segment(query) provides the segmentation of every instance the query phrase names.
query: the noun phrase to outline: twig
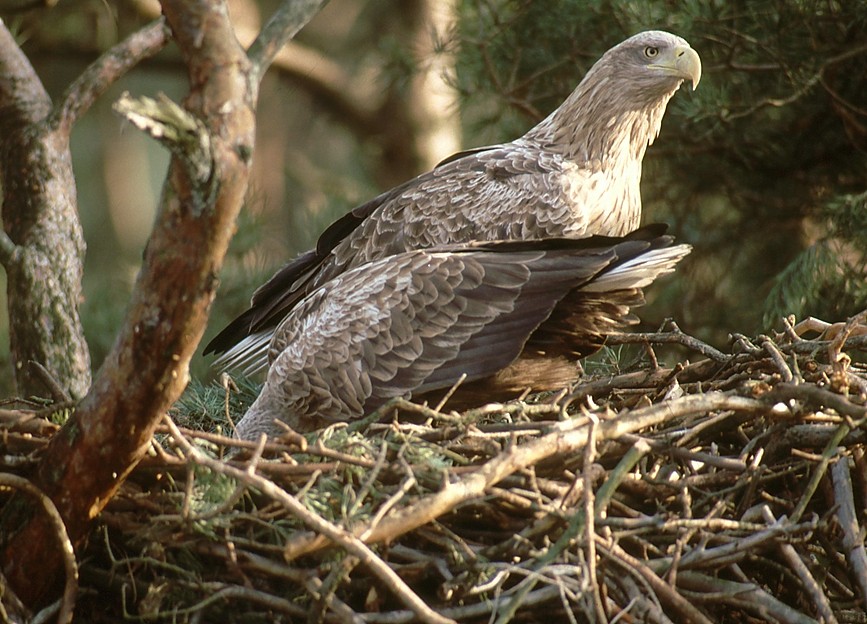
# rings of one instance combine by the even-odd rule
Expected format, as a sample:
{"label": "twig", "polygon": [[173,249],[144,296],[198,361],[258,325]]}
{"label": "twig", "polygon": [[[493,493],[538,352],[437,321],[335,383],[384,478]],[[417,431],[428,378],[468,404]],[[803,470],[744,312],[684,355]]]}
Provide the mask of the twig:
{"label": "twig", "polygon": [[867,52],[867,46],[859,45],[827,59],[820,63],[817,70],[813,75],[803,78],[799,84],[792,84],[796,88],[787,96],[783,98],[766,97],[737,112],[733,112],[729,110],[721,111],[720,120],[727,124],[739,118],[749,116],[765,107],[772,107],[779,108],[784,107],[800,99],[812,90],[816,85],[820,83],[826,71],[832,66],[854,56],[858,56]]}
{"label": "twig", "polygon": [[[191,588],[207,590],[207,596],[200,601],[186,608],[173,608],[171,612],[155,613],[154,616],[161,616],[177,620],[179,616],[195,614],[199,613],[212,604],[220,602],[226,602],[233,603],[240,600],[261,604],[269,609],[295,617],[303,617],[307,615],[308,609],[299,606],[283,598],[255,589],[231,585],[217,584],[208,584],[210,587],[202,587],[202,583],[197,583]],[[127,594],[124,590],[123,597]],[[124,612],[126,608],[124,604]]]}
{"label": "twig", "polygon": [[[29,410],[14,410],[0,409],[0,430],[6,430],[39,435],[48,435],[53,434],[59,426],[38,415],[38,412]],[[64,406],[53,406],[51,410],[60,410],[71,406],[71,404]]]}
{"label": "twig", "polygon": [[[651,449],[640,439],[624,456],[605,482],[594,500],[589,475],[586,480],[584,489],[585,507],[573,514],[566,529],[558,539],[542,556],[537,558],[534,568],[539,570],[556,560],[576,537],[586,530],[588,541],[593,541],[595,534],[595,530],[591,532],[588,527],[593,527],[593,518],[604,510],[622,480],[632,469],[642,456]],[[513,617],[524,596],[534,588],[536,582],[531,578],[516,596],[516,600],[510,602],[507,609],[497,620],[497,624],[505,624]],[[594,598],[594,616],[606,621],[604,612],[598,613],[602,609],[601,595]],[[588,430],[588,440],[592,441],[597,429],[598,421],[592,418]],[[588,548],[588,556],[595,555],[595,543],[593,548]],[[598,595],[598,585],[590,590]],[[591,570],[591,583],[596,583]]]}
{"label": "twig", "polygon": [[[606,598],[610,611],[617,614],[612,618],[611,624],[618,624],[622,621],[629,622],[646,622],[656,624],[675,624],[665,614],[656,596],[645,586],[640,587],[634,578],[628,574],[624,574],[617,579],[617,585],[625,591],[629,600],[625,606],[617,603],[610,597]],[[630,574],[636,574],[630,570]]]}
{"label": "twig", "polygon": [[450,422],[455,420],[453,417],[426,406],[417,404],[401,397],[395,397],[387,402],[369,415],[352,423],[348,427],[348,431],[361,431],[372,423],[384,420],[386,415],[395,410],[400,410],[412,414],[416,414],[426,419],[443,420]]}
{"label": "twig", "polygon": [[[491,612],[493,603],[489,600],[471,605],[443,609],[442,613],[457,620],[468,620],[485,616]],[[416,622],[414,613],[410,611],[394,611],[381,613],[367,613],[362,615],[362,621],[373,624],[400,624]],[[557,586],[547,586],[529,594],[522,603],[528,607],[543,604],[559,596],[560,591]],[[508,598],[505,600],[514,600],[514,598]]]}
{"label": "twig", "polygon": [[30,360],[29,364],[33,370],[49,391],[56,403],[71,403],[71,398],[66,390],[59,384],[54,375],[43,365],[39,362]]}
{"label": "twig", "polygon": [[81,118],[98,98],[113,84],[139,62],[159,52],[170,40],[170,33],[162,17],[137,31],[105,52],[83,72],[76,79],[67,89],[63,96],[61,105],[53,111],[51,122],[63,132],[68,133],[77,120]]}
{"label": "twig", "polygon": [[785,336],[793,343],[802,342],[803,340],[796,330],[795,325],[796,318],[793,314],[782,317]]}
{"label": "twig", "polygon": [[822,406],[832,408],[840,414],[858,420],[867,417],[867,407],[855,404],[842,395],[818,387],[808,383],[797,384],[779,383],[765,397],[770,400],[783,401],[793,399],[804,401],[816,406]]}
{"label": "twig", "polygon": [[865,310],[848,319],[839,334],[832,339],[828,349],[829,360],[832,365],[836,367],[844,360],[848,358],[842,351],[847,340],[857,325],[863,325],[867,316],[867,310]]}
{"label": "twig", "polygon": [[[307,615],[307,623],[316,624],[324,621],[325,612],[336,598],[336,593],[342,582],[346,580],[360,562],[359,557],[347,554],[334,565],[328,575],[322,582],[313,602],[313,607]],[[361,619],[356,615],[350,621],[357,621]]]}
{"label": "twig", "polygon": [[848,456],[841,456],[832,468],[831,472],[837,509],[836,515],[843,533],[843,545],[844,553],[853,570],[853,577],[861,594],[862,604],[867,604],[867,552],[865,552],[863,531],[859,526],[855,506],[848,460]]}
{"label": "twig", "polygon": [[[786,447],[793,447],[793,452],[795,447],[806,447],[810,448],[825,447],[830,439],[837,434],[837,427],[824,424],[802,424],[789,427],[785,430],[784,437]],[[867,431],[862,427],[854,431],[850,431],[839,443],[848,447],[867,442]]]}
{"label": "twig", "polygon": [[[823,620],[823,624],[837,624],[837,621],[827,597],[792,545],[785,543],[781,543],[777,546],[783,557],[801,581],[805,589],[812,599]],[[763,516],[769,524],[774,524],[782,520],[775,518],[769,507],[765,505],[762,509]]]}
{"label": "twig", "polygon": [[4,229],[0,229],[0,265],[6,267],[7,271],[11,268],[14,263],[18,262],[21,252],[21,250],[8,235]]}
{"label": "twig", "polygon": [[[727,563],[740,560],[758,546],[785,534],[795,534],[815,530],[818,521],[807,522],[796,524],[787,521],[777,523],[763,530],[752,533],[743,538],[733,540],[719,546],[711,548],[695,548],[681,558],[679,566],[681,570],[702,567],[719,567]],[[673,562],[673,557],[667,556],[648,562],[648,566],[655,571],[661,571],[668,568]]]}
{"label": "twig", "polygon": [[294,37],[301,28],[326,4],[327,0],[283,0],[278,8],[271,17],[248,50],[248,56],[254,69],[254,79],[256,83],[260,82],[265,72],[283,46]]}
{"label": "twig", "polygon": [[169,418],[165,417],[164,422],[170,429],[176,442],[193,462],[204,466],[217,473],[226,475],[247,483],[281,504],[309,526],[343,547],[346,551],[359,558],[406,606],[412,610],[421,621],[438,624],[449,623],[453,621],[441,616],[429,607],[407,586],[403,580],[360,540],[344,529],[307,510],[300,502],[270,481],[254,473],[238,469],[209,457],[194,447],[187,441]]}
{"label": "twig", "polygon": [[[326,447],[319,441],[307,448],[300,448],[296,445],[290,445],[274,441],[270,437],[264,447],[264,452],[280,454],[286,454],[301,451],[307,454],[331,459],[351,465],[355,465],[371,470],[375,465],[375,461],[345,453]],[[175,425],[180,432],[184,434],[187,438],[204,440],[220,446],[236,447],[244,449],[254,450],[259,446],[259,442],[234,439],[220,434],[193,430]],[[281,472],[276,464],[260,468],[264,471]],[[161,425],[157,427],[156,432],[170,434],[171,430],[167,427]],[[231,465],[236,465],[235,460],[230,460]]]}
{"label": "twig", "polygon": [[651,450],[645,439],[641,438],[635,442],[621,459],[613,470],[611,470],[597,494],[594,509],[597,515],[603,513],[607,508],[616,490],[640,460]]}
{"label": "twig", "polygon": [[[315,576],[315,572],[301,571],[254,553],[236,549],[235,554],[239,564],[246,569],[269,575],[281,579],[285,579],[305,588],[310,595],[317,595],[322,590],[322,581]],[[210,542],[199,541],[193,547],[200,553],[225,559],[229,557],[229,549],[227,545]],[[358,621],[359,619],[352,609],[336,597],[332,597],[330,607],[345,621]]]}
{"label": "twig", "polygon": [[[637,388],[656,388],[662,383],[668,383],[671,379],[674,369],[664,368],[650,372],[644,371],[629,373],[579,383],[567,397],[568,403],[579,401],[589,396],[597,396],[607,394],[614,390],[619,390]],[[706,379],[721,367],[718,363],[708,359],[684,367],[676,376],[682,384],[697,380]]]}
{"label": "twig", "polygon": [[625,568],[636,571],[646,583],[653,589],[660,601],[668,605],[679,613],[683,621],[695,624],[713,624],[707,617],[685,598],[660,578],[639,559],[628,554],[616,543],[605,543],[601,538],[597,537],[597,547],[613,561]]}
{"label": "twig", "polygon": [[838,446],[845,437],[849,433],[850,429],[848,425],[841,424],[826,445],[823,452],[821,461],[814,468],[810,480],[805,487],[802,496],[790,517],[792,522],[798,522],[805,510],[823,477],[831,460],[839,453]]}
{"label": "twig", "polygon": [[31,611],[21,601],[9,585],[4,574],[0,570],[0,587],[4,589],[0,602],[0,617],[5,624],[19,621],[26,622],[33,624],[33,619]]}
{"label": "twig", "polygon": [[[373,467],[369,471],[364,481],[354,494],[354,499],[352,503],[348,508],[346,516],[350,518],[358,511],[386,464],[388,448],[388,443],[383,439],[378,454]],[[321,439],[317,441],[321,445]]]}
{"label": "twig", "polygon": [[681,571],[678,576],[678,586],[693,591],[705,593],[712,593],[719,602],[725,604],[737,601],[737,604],[756,613],[760,618],[795,624],[816,624],[814,619],[795,610],[769,594],[755,584],[730,581],[690,571]]}
{"label": "twig", "polygon": [[[788,353],[811,354],[823,351],[827,352],[833,345],[833,341],[827,340],[807,340],[780,346],[781,351]],[[867,350],[867,335],[849,336],[842,345],[842,350],[854,349]]]}
{"label": "twig", "polygon": [[643,528],[652,528],[675,533],[683,529],[693,529],[717,532],[722,531],[748,532],[759,531],[767,527],[764,524],[711,517],[697,518],[672,518],[666,519],[656,516],[634,518],[612,517],[596,519],[599,526],[607,526],[617,529],[628,529],[633,530]]}
{"label": "twig", "polygon": [[593,480],[591,472],[592,465],[595,460],[596,450],[596,433],[599,423],[598,416],[589,413],[590,422],[589,426],[588,441],[585,446],[583,475],[584,483],[584,508],[587,556],[588,577],[590,581],[590,588],[593,598],[595,621],[607,624],[608,620],[602,600],[596,570],[596,562],[597,556],[595,548],[595,517],[597,512],[593,492]]}
{"label": "twig", "polygon": [[224,413],[226,420],[229,424],[231,432],[235,432],[236,428],[235,424],[231,416],[230,405],[231,391],[239,392],[239,388],[231,376],[228,373],[224,372],[220,376],[220,384],[224,391]]}
{"label": "twig", "polygon": [[684,448],[673,446],[669,443],[663,441],[651,439],[633,434],[626,434],[620,438],[625,443],[630,444],[634,444],[641,439],[655,451],[661,451],[677,458],[695,462],[700,462],[721,469],[740,473],[747,470],[747,466],[745,462],[741,460],[728,457],[723,457],[699,451],[690,451]]}
{"label": "twig", "polygon": [[794,378],[793,374],[776,344],[768,337],[763,335],[759,337],[759,342],[764,350],[768,353],[776,366],[784,382],[791,382]]}
{"label": "twig", "polygon": [[757,357],[761,354],[762,350],[761,348],[756,346],[749,338],[742,334],[738,333],[733,333],[730,337],[736,347],[738,347],[744,352]]}
{"label": "twig", "polygon": [[[411,469],[404,459],[401,456],[401,461],[404,466],[407,475],[401,483],[397,490],[381,505],[368,524],[370,530],[372,531],[400,500],[417,484],[415,477]],[[370,534],[365,533],[360,536],[361,540],[366,540]]]}
{"label": "twig", "polygon": [[444,407],[448,401],[460,387],[463,384],[467,377],[466,373],[463,373],[455,382],[447,392],[443,396],[434,408],[436,412],[441,412]]}
{"label": "twig", "polygon": [[728,362],[732,356],[725,354],[704,342],[685,333],[675,326],[673,330],[666,332],[640,333],[613,333],[606,336],[605,345],[613,345],[643,343],[679,344],[699,353],[718,363]]}
{"label": "twig", "polygon": [[67,533],[64,522],[57,508],[50,498],[28,480],[20,476],[8,473],[0,473],[0,485],[22,491],[38,500],[42,507],[59,543],[59,548],[63,561],[66,579],[62,596],[60,600],[60,606],[56,621],[61,624],[67,624],[72,622],[74,610],[78,589],[78,568],[72,543]]}

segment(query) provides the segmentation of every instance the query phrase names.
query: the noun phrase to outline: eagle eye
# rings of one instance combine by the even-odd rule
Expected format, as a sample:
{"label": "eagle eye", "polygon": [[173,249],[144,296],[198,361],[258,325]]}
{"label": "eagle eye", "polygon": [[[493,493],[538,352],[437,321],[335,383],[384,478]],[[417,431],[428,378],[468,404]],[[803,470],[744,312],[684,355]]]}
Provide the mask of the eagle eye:
{"label": "eagle eye", "polygon": [[657,56],[659,52],[658,48],[653,46],[649,46],[645,48],[644,53],[647,58],[653,58]]}

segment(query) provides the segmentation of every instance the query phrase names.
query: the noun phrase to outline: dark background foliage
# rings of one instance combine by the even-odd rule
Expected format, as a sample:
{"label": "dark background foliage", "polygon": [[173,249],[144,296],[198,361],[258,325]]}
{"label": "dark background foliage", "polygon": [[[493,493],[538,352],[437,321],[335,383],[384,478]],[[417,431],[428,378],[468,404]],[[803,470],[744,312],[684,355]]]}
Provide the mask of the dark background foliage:
{"label": "dark background foliage", "polygon": [[538,119],[559,103],[581,73],[612,43],[651,26],[683,35],[702,55],[705,75],[696,93],[679,93],[672,101],[659,140],[647,153],[643,181],[646,220],[669,221],[680,238],[697,246],[650,316],[673,315],[687,328],[713,341],[724,341],[729,331],[756,332],[779,324],[783,314],[814,315],[837,321],[867,306],[867,289],[864,285],[865,210],[867,123],[867,6],[858,2],[652,2],[481,2],[463,3],[458,84],[474,129],[481,127],[487,140],[501,140],[519,133],[529,119]]}
{"label": "dark background foliage", "polygon": [[[622,2],[474,0],[456,1],[450,25],[434,38],[425,11],[438,2],[333,0],[297,40],[314,59],[312,69],[279,64],[262,86],[256,174],[214,310],[209,336],[244,307],[252,289],[278,265],[310,245],[331,219],[384,189],[431,166],[438,158],[413,145],[438,114],[418,115],[427,95],[415,82],[437,60],[447,62],[456,97],[438,113],[452,121],[456,145],[468,147],[515,138],[559,104],[603,51],[636,31],[658,27],[684,36],[702,56],[705,74],[696,93],[684,87],[672,101],[659,138],[647,153],[643,181],[646,221],[664,221],[696,249],[673,277],[655,286],[642,316],[648,329],[671,316],[686,330],[721,345],[730,332],[756,333],[777,326],[783,314],[841,320],[867,306],[864,277],[867,222],[867,4],[857,0],[750,2]],[[166,162],[164,151],[124,125],[111,111],[111,103],[122,91],[183,93],[184,81],[171,47],[124,79],[75,129],[73,146],[81,216],[89,245],[82,316],[96,367],[113,339],[150,225]],[[0,3],[0,12],[54,94],[99,53],[156,14],[147,1],[114,5],[84,0],[45,9],[16,10],[13,3]],[[265,1],[233,3],[239,24],[254,20],[272,5]],[[193,375],[206,376],[206,362],[201,360]],[[8,348],[0,317],[0,348]],[[335,67],[332,79],[316,72]]]}

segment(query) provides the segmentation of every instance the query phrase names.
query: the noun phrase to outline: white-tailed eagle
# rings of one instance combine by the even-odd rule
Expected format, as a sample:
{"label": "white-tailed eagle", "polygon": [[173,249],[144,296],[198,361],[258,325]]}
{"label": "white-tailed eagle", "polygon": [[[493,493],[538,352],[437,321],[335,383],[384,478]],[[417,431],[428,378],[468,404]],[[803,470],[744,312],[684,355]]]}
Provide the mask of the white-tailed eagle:
{"label": "white-tailed eagle", "polygon": [[458,153],[431,170],[379,196],[346,214],[323,232],[316,246],[285,266],[254,293],[250,308],[219,333],[204,350],[223,354],[214,365],[253,372],[266,367],[268,347],[275,328],[305,296],[342,273],[375,260],[413,250],[472,241],[543,239],[553,237],[578,238],[594,234],[620,236],[639,226],[641,207],[639,183],[644,150],[657,137],[667,103],[685,79],[697,86],[702,72],[699,56],[684,39],[663,31],[648,31],[635,35],[607,51],[589,70],[579,85],[560,107],[516,141]]}

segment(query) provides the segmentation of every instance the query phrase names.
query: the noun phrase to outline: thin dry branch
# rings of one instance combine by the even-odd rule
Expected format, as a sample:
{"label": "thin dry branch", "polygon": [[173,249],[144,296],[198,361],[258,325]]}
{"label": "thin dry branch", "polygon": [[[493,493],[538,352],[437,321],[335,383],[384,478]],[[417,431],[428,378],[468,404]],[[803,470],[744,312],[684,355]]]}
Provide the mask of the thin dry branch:
{"label": "thin dry branch", "polygon": [[170,41],[169,32],[164,19],[160,18],[134,33],[104,53],[81,74],[75,80],[67,89],[62,98],[61,103],[54,111],[50,122],[68,134],[74,125],[106,90],[133,67],[145,59],[159,52]]}
{"label": "thin dry branch", "polygon": [[664,383],[669,383],[676,379],[682,384],[707,379],[715,372],[721,368],[720,364],[709,359],[686,365],[678,365],[673,368],[665,368],[627,373],[579,383],[566,398],[567,402],[580,401],[589,396],[597,396],[607,394],[616,389],[620,391],[634,389],[655,388]]}
{"label": "thin dry branch", "polygon": [[[61,553],[66,578],[62,595],[59,602],[56,621],[62,624],[72,622],[75,603],[78,591],[78,567],[73,546],[66,529],[62,516],[50,498],[36,486],[26,479],[13,474],[0,473],[0,486],[11,488],[25,493],[38,501],[53,530],[58,552]],[[12,588],[4,588],[5,592]]]}
{"label": "thin dry branch", "polygon": [[779,371],[784,382],[788,383],[793,381],[794,376],[789,366],[786,362],[783,355],[773,341],[766,336],[760,336],[759,341],[762,346],[770,356]]}
{"label": "thin dry branch", "polygon": [[642,333],[613,333],[606,336],[606,345],[654,343],[661,344],[679,344],[705,356],[716,362],[723,363],[728,362],[732,356],[723,353],[714,347],[698,339],[683,332],[675,325],[672,330],[664,332]]}
{"label": "thin dry branch", "polygon": [[848,456],[841,456],[832,468],[831,472],[837,509],[836,515],[843,532],[843,542],[844,554],[852,567],[857,586],[861,595],[862,604],[867,604],[867,552],[864,545],[864,533],[858,522],[854,501]]}
{"label": "thin dry branch", "polygon": [[767,398],[781,401],[794,400],[803,401],[811,406],[831,408],[843,416],[847,416],[855,420],[867,419],[867,406],[856,404],[843,396],[812,384],[801,384],[781,383],[774,387]]}
{"label": "thin dry branch", "polygon": [[307,23],[323,6],[328,0],[284,0],[272,16],[248,50],[248,55],[253,67],[256,83],[260,82],[265,72],[284,45],[295,36],[302,25]]}
{"label": "thin dry branch", "polygon": [[12,240],[4,230],[0,230],[0,265],[6,266],[19,261],[20,255],[20,249]]}
{"label": "thin dry branch", "polygon": [[[778,547],[785,560],[795,573],[812,599],[823,620],[824,624],[837,624],[837,619],[834,614],[827,596],[818,583],[793,546],[787,543],[779,543]],[[768,506],[764,506],[762,512],[765,519],[769,524],[776,524],[779,520],[773,514]]]}
{"label": "thin dry branch", "polygon": [[713,594],[718,599],[718,603],[736,605],[753,612],[757,617],[795,624],[816,624],[814,619],[799,612],[776,598],[754,583],[745,583],[726,580],[691,571],[684,571],[679,574],[678,579],[679,587],[692,592],[700,592]]}
{"label": "thin dry branch", "polygon": [[640,574],[644,581],[654,590],[661,601],[674,609],[681,617],[685,621],[697,624],[713,624],[710,620],[685,598],[678,593],[637,558],[630,555],[615,543],[608,543],[597,537],[597,548],[621,566],[626,567]]}

